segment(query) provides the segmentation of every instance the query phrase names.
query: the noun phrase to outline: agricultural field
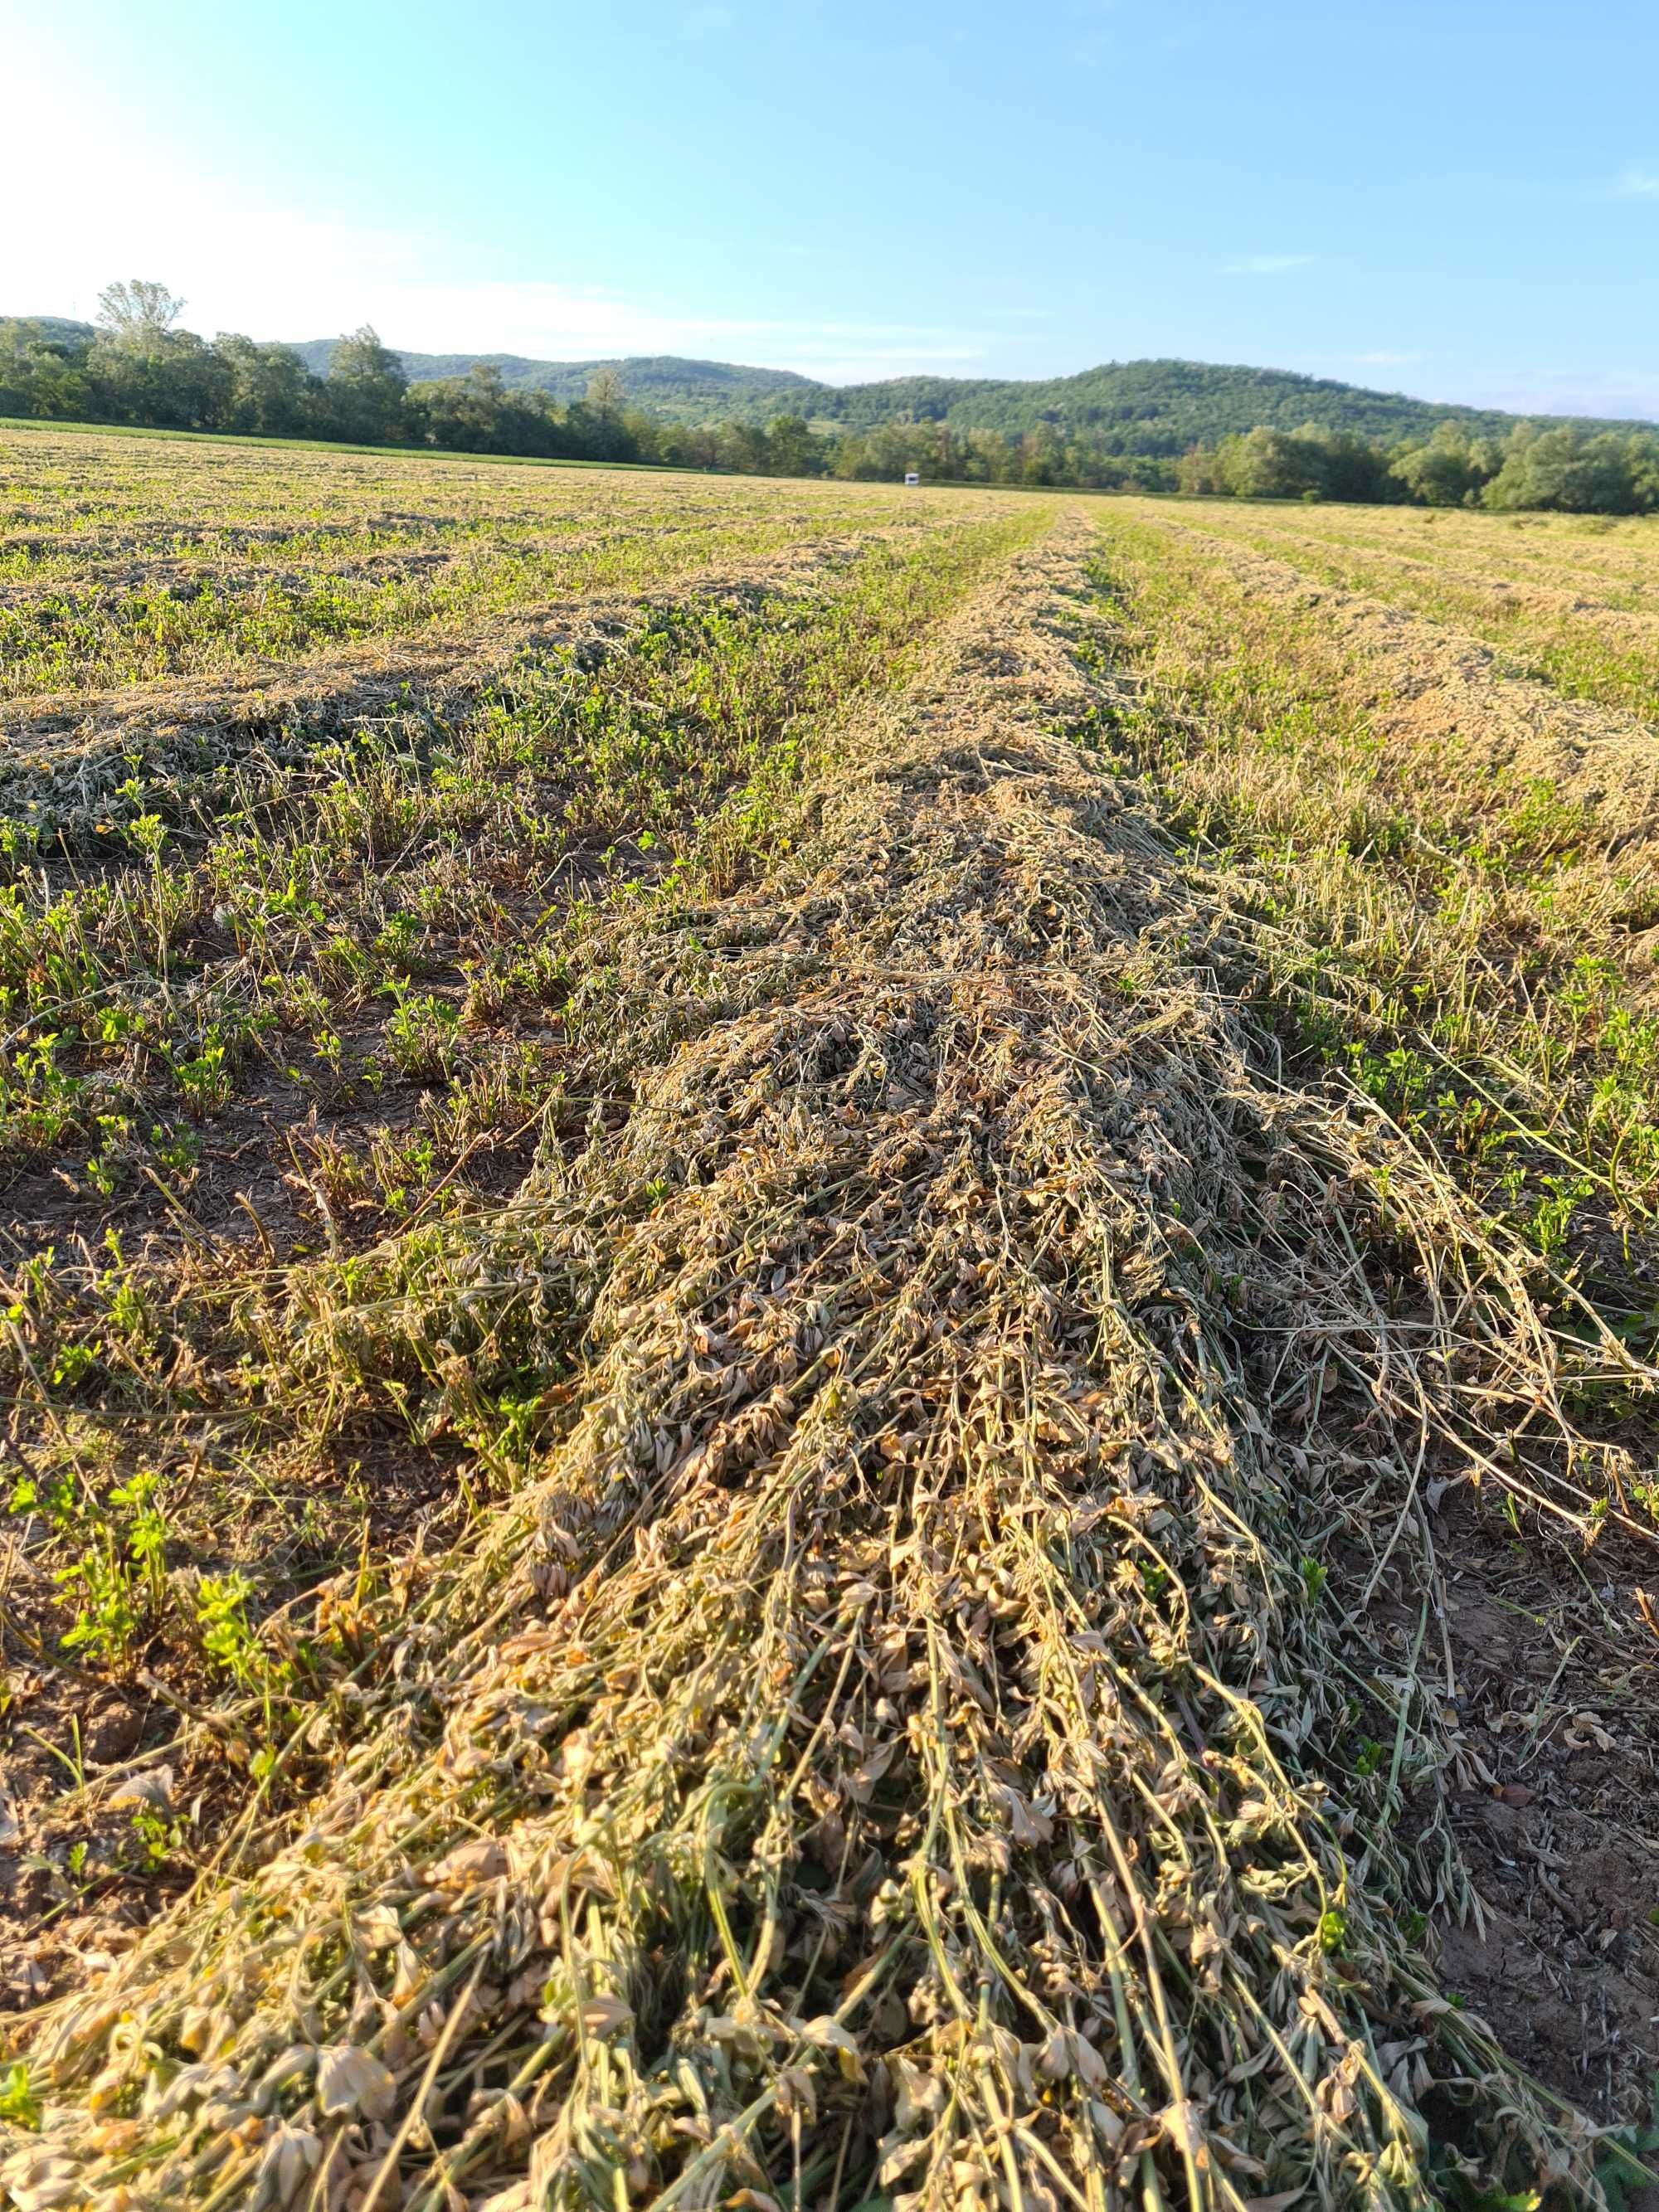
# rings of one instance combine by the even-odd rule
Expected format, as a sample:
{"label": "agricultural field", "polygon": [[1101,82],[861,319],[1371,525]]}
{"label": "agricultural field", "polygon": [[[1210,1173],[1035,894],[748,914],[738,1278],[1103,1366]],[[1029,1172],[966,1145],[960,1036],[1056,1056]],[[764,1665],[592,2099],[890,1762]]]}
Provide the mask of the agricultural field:
{"label": "agricultural field", "polygon": [[1288,2212],[1299,2206],[1631,2210],[1659,2197],[1659,532],[1650,525],[763,482],[0,431],[0,1105],[6,1419],[0,1485],[0,2205],[498,2212],[729,2205],[753,2212]]}

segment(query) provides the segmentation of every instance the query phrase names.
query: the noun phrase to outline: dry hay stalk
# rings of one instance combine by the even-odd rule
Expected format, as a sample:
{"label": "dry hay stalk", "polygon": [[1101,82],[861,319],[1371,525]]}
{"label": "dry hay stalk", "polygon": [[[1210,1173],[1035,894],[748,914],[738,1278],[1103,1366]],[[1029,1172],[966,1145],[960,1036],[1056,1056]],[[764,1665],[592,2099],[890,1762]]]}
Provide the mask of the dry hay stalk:
{"label": "dry hay stalk", "polygon": [[[385,1674],[378,1717],[289,1847],[253,1875],[203,1893],[41,2033],[46,2121],[4,2169],[16,2204],[417,2206],[833,2205],[880,2192],[919,2207],[1413,2205],[1435,2202],[1428,2130],[1486,2178],[1585,2171],[1571,2136],[1552,2133],[1478,2021],[1446,2006],[1394,1923],[1420,1873],[1361,1790],[1343,1801],[1317,1772],[1345,1724],[1352,1625],[1311,1598],[1299,1561],[1338,1498],[1357,1535],[1401,1523],[1425,1459],[1453,1433],[1444,1363],[1455,1343],[1504,1342],[1512,1370],[1484,1414],[1501,1425],[1516,1384],[1547,1395],[1540,1329],[1487,1267],[1429,1168],[1397,1154],[1391,1233],[1418,1246],[1419,1291],[1404,1324],[1385,1321],[1359,1242],[1378,1229],[1356,1175],[1368,1137],[1328,1103],[1284,1092],[1205,954],[1218,919],[1191,894],[1153,815],[1068,740],[1103,701],[1066,653],[1063,606],[1085,550],[1075,531],[1012,567],[945,629],[927,678],[854,738],[801,813],[817,831],[764,884],[700,915],[622,920],[607,947],[646,1009],[669,987],[690,929],[734,969],[726,1014],[641,1071],[629,1124],[464,1233],[388,1328],[447,1334],[451,1385],[463,1393],[537,1301],[592,1303],[576,1409],[544,1474],[417,1605]],[[1407,1686],[1398,1743],[1432,1806],[1440,1753]],[[337,1325],[296,1305],[302,1358]]]}
{"label": "dry hay stalk", "polygon": [[1275,537],[1273,551],[1170,517],[1164,508],[1145,518],[1212,565],[1229,589],[1285,614],[1316,614],[1328,647],[1352,655],[1364,672],[1374,729],[1389,744],[1392,778],[1408,781],[1419,802],[1437,802],[1455,813],[1481,801],[1508,807],[1533,783],[1547,783],[1554,799],[1589,811],[1590,849],[1618,854],[1626,872],[1647,854],[1659,824],[1659,776],[1650,722],[1642,713],[1589,696],[1577,696],[1516,665],[1527,647],[1524,630],[1504,649],[1395,602],[1382,592],[1331,584],[1297,564],[1296,545]]}

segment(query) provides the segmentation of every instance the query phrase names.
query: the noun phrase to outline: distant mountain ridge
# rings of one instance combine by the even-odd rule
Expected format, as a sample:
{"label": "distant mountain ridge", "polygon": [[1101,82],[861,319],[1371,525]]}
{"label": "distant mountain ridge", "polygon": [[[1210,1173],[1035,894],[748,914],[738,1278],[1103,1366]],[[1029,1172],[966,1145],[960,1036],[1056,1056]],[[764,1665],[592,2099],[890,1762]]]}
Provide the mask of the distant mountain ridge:
{"label": "distant mountain ridge", "polygon": [[[475,365],[495,367],[508,389],[538,390],[565,404],[585,397],[589,380],[600,368],[616,368],[623,377],[628,401],[647,411],[684,422],[766,421],[782,412],[814,413],[833,388],[793,372],[668,356],[556,362],[505,353],[430,354],[405,351],[398,355],[411,381],[465,375]],[[294,349],[316,374],[326,375],[337,341],[321,339],[299,343]]]}
{"label": "distant mountain ridge", "polygon": [[[1530,416],[1418,398],[1287,371],[1167,358],[1105,363],[1068,376],[1045,380],[975,379],[918,375],[837,386],[792,371],[668,356],[553,362],[509,353],[428,353],[404,350],[398,356],[411,381],[463,376],[476,364],[495,367],[507,388],[540,391],[563,403],[583,398],[596,370],[616,369],[629,404],[653,416],[685,423],[765,422],[781,414],[802,415],[817,427],[864,430],[897,422],[945,421],[956,429],[988,428],[1017,434],[1047,423],[1063,433],[1093,432],[1108,451],[1126,456],[1170,456],[1258,426],[1290,431],[1308,423],[1388,444],[1425,440],[1440,422],[1455,421],[1473,435],[1501,439],[1522,420],[1565,422],[1594,431],[1652,427],[1607,417]],[[61,318],[30,317],[52,339],[79,343],[93,337],[93,325]],[[337,340],[321,338],[298,343],[294,349],[314,374],[326,375]]]}
{"label": "distant mountain ridge", "polygon": [[0,318],[0,320],[14,319],[28,324],[50,343],[88,343],[97,334],[96,325],[88,322],[51,315],[32,315],[15,318]]}
{"label": "distant mountain ridge", "polygon": [[[955,428],[1024,432],[1047,422],[1062,431],[1100,431],[1123,454],[1176,455],[1191,446],[1259,427],[1291,430],[1309,423],[1386,442],[1426,438],[1441,421],[1456,421],[1473,435],[1502,438],[1521,420],[1565,421],[1597,430],[1641,427],[1610,418],[1522,416],[1510,411],[1429,401],[1291,372],[1170,358],[1105,363],[1066,377],[1046,380],[971,379],[919,375],[837,386],[793,372],[665,356],[557,362],[509,354],[400,355],[410,380],[463,375],[476,363],[496,367],[507,387],[541,390],[564,402],[581,398],[596,370],[617,370],[629,401],[646,412],[684,422],[766,422],[780,413],[801,414],[817,426],[864,429],[899,420],[944,420]],[[335,340],[313,340],[295,348],[317,374],[326,374]]]}

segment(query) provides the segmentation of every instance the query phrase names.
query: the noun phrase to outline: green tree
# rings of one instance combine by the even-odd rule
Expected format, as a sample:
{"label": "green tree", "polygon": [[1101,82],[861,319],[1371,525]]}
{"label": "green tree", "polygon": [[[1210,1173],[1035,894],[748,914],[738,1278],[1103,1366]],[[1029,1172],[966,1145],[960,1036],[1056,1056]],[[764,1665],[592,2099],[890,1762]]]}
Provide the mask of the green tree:
{"label": "green tree", "polygon": [[1353,433],[1310,422],[1294,434],[1297,440],[1311,448],[1319,465],[1316,488],[1322,496],[1340,501],[1383,501],[1398,495],[1389,472],[1386,454],[1376,443]]}
{"label": "green tree", "polygon": [[100,413],[114,421],[177,428],[211,429],[226,427],[233,380],[231,367],[193,332],[167,331],[145,334],[137,331],[124,337],[101,333],[88,356],[87,368],[95,392]]}
{"label": "green tree", "polygon": [[1020,441],[1020,480],[1027,484],[1045,485],[1058,482],[1063,471],[1063,452],[1059,431],[1054,423],[1044,422],[1026,431]]}
{"label": "green tree", "polygon": [[220,333],[213,342],[213,350],[229,374],[223,427],[239,433],[280,436],[301,434],[311,425],[321,386],[294,349],[276,343],[258,343],[240,334]]}
{"label": "green tree", "polygon": [[1391,473],[1415,499],[1432,507],[1468,504],[1498,471],[1501,457],[1490,441],[1472,439],[1465,427],[1453,420],[1439,423],[1426,443],[1397,451],[1391,463]]}
{"label": "green tree", "polygon": [[112,420],[171,428],[222,428],[231,381],[228,369],[197,334],[174,328],[185,303],[160,282],[135,278],[110,283],[99,295],[98,335],[85,362],[98,412]]}
{"label": "green tree", "polygon": [[1225,487],[1238,497],[1269,499],[1298,498],[1310,490],[1318,492],[1324,487],[1320,450],[1308,439],[1261,425],[1244,434],[1223,440],[1217,450],[1217,465]]}
{"label": "green tree", "polygon": [[153,350],[167,337],[182,314],[185,302],[157,281],[134,278],[111,283],[99,295],[97,319],[100,329],[117,344],[141,350]]}
{"label": "green tree", "polygon": [[751,475],[766,474],[769,469],[769,452],[767,431],[754,424],[730,422],[720,428],[719,442],[719,466],[735,472]]}
{"label": "green tree", "polygon": [[1012,482],[1016,471],[1014,452],[1007,434],[995,428],[974,428],[968,433],[966,472],[970,481],[996,483]]}
{"label": "green tree", "polygon": [[408,380],[399,356],[383,344],[373,326],[367,324],[341,339],[334,349],[327,380],[326,404],[337,434],[366,442],[394,441],[404,431],[404,402]]}
{"label": "green tree", "polygon": [[40,324],[9,319],[0,322],[0,413],[10,416],[73,416],[91,412],[91,383],[84,368],[84,349],[47,339]]}
{"label": "green tree", "polygon": [[819,441],[815,438],[805,419],[799,415],[781,415],[773,419],[767,431],[767,466],[770,473],[789,476],[806,476],[821,473],[823,459]]}
{"label": "green tree", "polygon": [[0,412],[41,419],[94,419],[99,412],[98,396],[86,365],[88,349],[82,343],[44,336],[38,324],[12,319],[0,325]]}
{"label": "green tree", "polygon": [[1212,496],[1227,494],[1232,489],[1219,462],[1218,448],[1212,445],[1193,445],[1181,458],[1176,468],[1179,490],[1193,495]]}
{"label": "green tree", "polygon": [[404,398],[404,419],[409,433],[418,441],[454,450],[549,456],[568,455],[577,449],[566,417],[547,395],[537,391],[513,391],[506,387],[500,369],[491,363],[474,363],[465,376],[425,381],[410,386]]}
{"label": "green tree", "polygon": [[1642,502],[1639,487],[1645,441],[1610,433],[1589,435],[1572,425],[1546,430],[1522,424],[1504,444],[1503,466],[1484,491],[1484,503],[1494,508],[1556,509],[1571,512],[1633,512]]}

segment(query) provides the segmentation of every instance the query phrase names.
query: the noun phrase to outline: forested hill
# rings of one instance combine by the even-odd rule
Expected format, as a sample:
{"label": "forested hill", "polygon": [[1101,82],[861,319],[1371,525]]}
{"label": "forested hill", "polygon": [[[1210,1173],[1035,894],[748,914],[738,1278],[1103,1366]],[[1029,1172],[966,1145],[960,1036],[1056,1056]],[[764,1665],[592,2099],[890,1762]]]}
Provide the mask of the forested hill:
{"label": "forested hill", "polygon": [[[411,382],[463,376],[475,365],[495,368],[507,390],[538,391],[563,404],[582,399],[596,371],[613,368],[621,375],[628,403],[653,414],[684,422],[708,423],[737,421],[765,423],[781,413],[820,415],[835,389],[788,371],[664,356],[559,363],[501,353],[430,354],[404,351],[398,356]],[[323,339],[301,343],[294,348],[313,374],[328,374],[337,341]]]}
{"label": "forested hill", "polygon": [[[1190,447],[1261,426],[1290,430],[1310,423],[1386,443],[1426,438],[1441,422],[1455,421],[1474,436],[1504,437],[1519,418],[1511,414],[1427,401],[1282,371],[1170,359],[1104,364],[1062,379],[1025,380],[915,376],[838,386],[785,371],[664,356],[558,363],[502,354],[405,354],[399,357],[412,380],[463,375],[475,362],[496,368],[508,389],[540,390],[563,402],[580,398],[597,369],[616,368],[629,404],[657,416],[688,422],[768,422],[782,412],[804,416],[817,425],[861,428],[903,421],[948,421],[953,427],[994,428],[1017,434],[1048,422],[1063,433],[1102,431],[1113,449],[1126,455],[1178,455]],[[326,374],[336,341],[316,339],[295,349],[316,373]],[[1592,428],[1630,428],[1597,419]]]}
{"label": "forested hill", "polygon": [[[1048,425],[1065,437],[1086,433],[1100,451],[1124,457],[1171,456],[1259,428],[1291,431],[1309,424],[1387,445],[1425,441],[1439,422],[1456,422],[1469,436],[1503,439],[1521,419],[1512,414],[1427,401],[1284,371],[1169,359],[1103,364],[1064,378],[1030,380],[911,376],[848,386],[830,385],[790,371],[668,356],[561,362],[501,353],[404,353],[397,356],[412,382],[464,377],[474,366],[493,368],[507,391],[540,393],[563,405],[583,399],[596,371],[616,369],[628,406],[662,420],[692,425],[765,424],[783,415],[806,417],[817,428],[863,431],[896,423],[945,422],[958,429],[994,429],[1014,436]],[[30,319],[46,339],[80,346],[94,337],[93,326],[52,316]],[[292,348],[314,375],[328,375],[339,340],[316,338]],[[1629,429],[1632,424],[1571,416],[1581,428]]]}
{"label": "forested hill", "polygon": [[858,428],[905,417],[948,420],[952,425],[1023,432],[1046,422],[1064,431],[1117,431],[1125,453],[1170,454],[1260,427],[1291,430],[1307,424],[1385,442],[1426,437],[1438,422],[1455,419],[1474,435],[1503,436],[1517,419],[1509,413],[1435,403],[1279,370],[1164,359],[1103,364],[1068,377],[1042,380],[967,380],[923,375],[844,387],[831,393],[835,419]]}

